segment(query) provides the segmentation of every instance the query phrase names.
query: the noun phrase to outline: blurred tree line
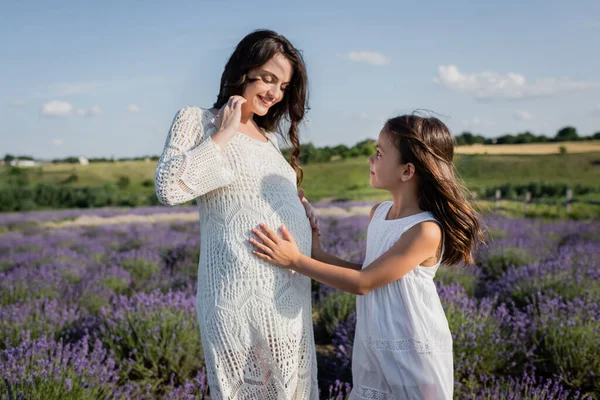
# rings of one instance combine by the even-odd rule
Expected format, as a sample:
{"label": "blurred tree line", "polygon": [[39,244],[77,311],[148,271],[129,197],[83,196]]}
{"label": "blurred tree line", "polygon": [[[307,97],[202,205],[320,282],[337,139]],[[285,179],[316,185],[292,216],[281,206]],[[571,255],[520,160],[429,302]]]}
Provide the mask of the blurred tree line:
{"label": "blurred tree line", "polygon": [[479,134],[474,134],[468,131],[463,132],[459,135],[455,136],[456,144],[459,146],[463,145],[482,144],[486,144],[490,145],[497,144],[519,144],[542,143],[556,142],[577,141],[600,140],[600,131],[588,136],[580,136],[575,127],[567,126],[558,131],[554,137],[549,137],[543,134],[537,135],[528,131],[515,134],[506,134],[492,138],[486,138]]}
{"label": "blurred tree line", "polygon": [[[455,136],[455,141],[458,146],[478,144],[492,145],[497,144],[520,144],[543,143],[574,141],[600,140],[600,131],[588,136],[580,136],[575,127],[567,126],[558,131],[554,137],[549,137],[543,134],[537,135],[528,131],[515,134],[507,134],[492,138],[485,137],[480,134],[465,131]],[[317,147],[311,143],[301,144],[300,161],[303,165],[313,163],[326,162],[364,156],[369,156],[375,152],[375,140],[366,139],[350,147],[344,145]],[[155,162],[159,160],[159,155],[149,156],[138,157],[108,158],[91,158],[87,161],[91,163],[131,161],[150,161]],[[51,163],[79,163],[79,157],[67,157],[60,159],[52,159]],[[4,160],[7,165],[14,159],[27,160],[33,160],[32,156],[15,156],[7,153]],[[284,153],[289,161],[289,147]]]}

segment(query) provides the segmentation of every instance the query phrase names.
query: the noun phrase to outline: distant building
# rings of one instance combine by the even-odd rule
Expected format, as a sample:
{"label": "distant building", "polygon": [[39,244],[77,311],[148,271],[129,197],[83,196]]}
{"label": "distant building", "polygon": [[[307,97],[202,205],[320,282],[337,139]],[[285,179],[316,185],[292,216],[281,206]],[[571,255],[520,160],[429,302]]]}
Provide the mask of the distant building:
{"label": "distant building", "polygon": [[34,167],[39,165],[38,161],[32,160],[24,160],[16,159],[9,162],[10,166],[17,167]]}
{"label": "distant building", "polygon": [[89,165],[89,161],[86,157],[82,156],[79,156],[78,159],[80,165]]}

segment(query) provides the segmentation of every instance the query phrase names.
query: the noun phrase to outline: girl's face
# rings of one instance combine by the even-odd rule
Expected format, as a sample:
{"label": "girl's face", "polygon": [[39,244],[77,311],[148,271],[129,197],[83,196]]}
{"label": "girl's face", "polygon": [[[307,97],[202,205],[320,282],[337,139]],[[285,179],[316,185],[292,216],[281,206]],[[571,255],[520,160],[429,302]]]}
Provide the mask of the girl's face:
{"label": "girl's face", "polygon": [[376,153],[369,157],[370,171],[370,186],[377,189],[390,190],[394,190],[412,178],[414,174],[414,165],[411,163],[405,164],[401,163],[401,156],[399,151],[394,145],[390,139],[389,134],[384,127],[379,134],[376,144]]}
{"label": "girl's face", "polygon": [[263,65],[248,71],[247,76],[249,80],[244,91],[243,96],[247,101],[242,106],[243,111],[261,116],[266,115],[270,108],[282,100],[293,74],[293,67],[289,60],[279,52]]}

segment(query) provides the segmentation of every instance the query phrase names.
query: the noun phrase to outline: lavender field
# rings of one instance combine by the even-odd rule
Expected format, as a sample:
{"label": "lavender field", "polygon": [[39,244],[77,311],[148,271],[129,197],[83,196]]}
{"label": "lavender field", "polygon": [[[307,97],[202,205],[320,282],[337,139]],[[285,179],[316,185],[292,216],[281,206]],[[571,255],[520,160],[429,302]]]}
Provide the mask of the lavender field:
{"label": "lavender field", "polygon": [[[0,399],[209,399],[195,308],[195,298],[200,231],[193,218],[180,218],[178,212],[194,213],[194,208],[170,209],[160,207],[131,210],[98,210],[0,214]],[[476,253],[477,264],[461,268],[441,268],[436,279],[454,339],[456,399],[600,399],[600,222],[522,220],[490,215],[486,219],[490,242]],[[322,398],[344,400],[351,386],[350,366],[355,318],[353,296],[313,283],[314,330],[319,354],[319,380]],[[322,218],[323,247],[343,258],[360,261],[364,253],[368,216],[360,215]],[[120,224],[85,223],[82,217],[110,218],[124,217]],[[157,218],[170,212],[174,218]]]}

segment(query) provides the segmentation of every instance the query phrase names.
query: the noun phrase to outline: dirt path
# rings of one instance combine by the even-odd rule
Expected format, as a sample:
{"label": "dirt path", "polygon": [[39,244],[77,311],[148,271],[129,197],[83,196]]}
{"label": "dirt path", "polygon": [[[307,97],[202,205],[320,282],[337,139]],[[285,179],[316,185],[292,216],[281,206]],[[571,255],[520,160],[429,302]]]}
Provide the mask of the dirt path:
{"label": "dirt path", "polygon": [[[123,224],[156,223],[183,222],[192,222],[198,220],[198,212],[193,212],[171,213],[159,213],[151,215],[121,215],[110,217],[88,216],[82,216],[78,217],[73,220],[63,221],[52,221],[44,223],[43,226],[50,228],[63,228],[77,226],[93,226]],[[331,217],[342,218],[363,215],[368,215],[372,206],[364,206],[344,208],[332,206],[330,207],[316,209],[317,215],[323,217]]]}

